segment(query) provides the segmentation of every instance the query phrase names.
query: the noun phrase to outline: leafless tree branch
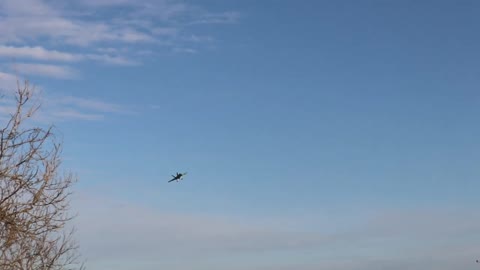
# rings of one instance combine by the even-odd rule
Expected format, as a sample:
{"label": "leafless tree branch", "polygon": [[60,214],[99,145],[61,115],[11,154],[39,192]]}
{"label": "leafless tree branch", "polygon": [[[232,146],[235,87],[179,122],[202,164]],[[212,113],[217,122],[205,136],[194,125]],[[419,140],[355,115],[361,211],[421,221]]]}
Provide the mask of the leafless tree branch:
{"label": "leafless tree branch", "polygon": [[72,174],[60,175],[59,171],[61,163],[61,144],[56,138],[52,128],[28,127],[25,122],[39,109],[39,105],[30,105],[35,90],[25,81],[23,88],[17,80],[17,90],[15,94],[16,107],[10,116],[4,127],[0,129],[0,270],[66,270],[83,269],[83,265],[78,263],[78,246],[73,238],[74,230],[66,231],[66,224],[73,218],[69,214],[69,198],[71,194],[71,187],[77,180]]}

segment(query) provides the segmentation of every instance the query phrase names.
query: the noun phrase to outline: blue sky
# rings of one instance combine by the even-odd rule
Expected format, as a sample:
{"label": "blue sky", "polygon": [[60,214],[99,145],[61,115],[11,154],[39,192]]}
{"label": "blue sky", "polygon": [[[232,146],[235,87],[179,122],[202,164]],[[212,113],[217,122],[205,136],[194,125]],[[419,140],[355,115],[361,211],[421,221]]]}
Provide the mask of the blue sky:
{"label": "blue sky", "polygon": [[[74,170],[80,178],[74,202],[80,242],[90,270],[156,269],[201,270],[279,269],[292,270],[328,269],[349,270],[376,269],[474,269],[474,260],[480,256],[478,203],[480,150],[478,121],[480,114],[478,32],[480,4],[475,1],[277,1],[77,0],[5,0],[0,3],[0,87],[12,88],[15,70],[38,86],[45,104],[37,119],[42,123],[55,123],[64,138],[64,168]],[[184,183],[165,183],[175,171],[189,171]]]}

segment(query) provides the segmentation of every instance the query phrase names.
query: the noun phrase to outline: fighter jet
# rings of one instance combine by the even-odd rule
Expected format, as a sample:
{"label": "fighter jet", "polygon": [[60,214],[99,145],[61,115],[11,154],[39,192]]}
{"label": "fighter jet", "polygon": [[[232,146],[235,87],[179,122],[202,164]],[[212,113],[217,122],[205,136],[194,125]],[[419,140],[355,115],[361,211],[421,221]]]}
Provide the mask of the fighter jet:
{"label": "fighter jet", "polygon": [[177,171],[176,175],[172,175],[173,178],[167,182],[169,182],[169,183],[173,181],[177,181],[178,182],[179,180],[183,180],[183,176],[184,176],[188,173],[186,172],[182,174],[183,173],[178,173]]}

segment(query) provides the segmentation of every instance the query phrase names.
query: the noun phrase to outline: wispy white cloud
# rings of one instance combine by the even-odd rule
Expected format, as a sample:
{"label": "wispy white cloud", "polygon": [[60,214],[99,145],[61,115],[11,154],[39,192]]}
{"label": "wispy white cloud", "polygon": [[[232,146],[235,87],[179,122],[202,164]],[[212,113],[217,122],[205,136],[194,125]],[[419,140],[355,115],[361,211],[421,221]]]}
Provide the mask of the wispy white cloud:
{"label": "wispy white cloud", "polygon": [[[61,122],[77,120],[95,121],[102,120],[109,116],[121,114],[122,115],[131,115],[137,113],[132,108],[122,105],[96,99],[69,95],[65,95],[61,93],[52,94],[52,93],[43,91],[42,87],[35,87],[37,101],[42,105],[32,119],[40,123],[47,124],[51,124],[57,122]],[[2,87],[2,94],[4,95],[0,101],[0,117],[4,117],[13,112],[14,106],[14,100],[13,95],[17,87],[17,76],[9,73],[0,72],[0,87]],[[23,87],[24,80],[19,76],[19,86]],[[45,68],[42,66],[34,65],[32,69]],[[48,71],[49,66],[46,66]]]}
{"label": "wispy white cloud", "polygon": [[209,36],[201,36],[193,34],[192,35],[183,37],[185,38],[183,39],[189,41],[196,43],[213,42],[215,39],[213,37]]}
{"label": "wispy white cloud", "polygon": [[19,1],[15,0],[4,0],[0,5],[4,13],[11,13],[19,15],[31,16],[36,15],[55,15],[58,13],[43,1],[31,0],[23,0]]}
{"label": "wispy white cloud", "polygon": [[73,61],[79,61],[82,57],[78,55],[70,53],[62,52],[55,50],[48,50],[40,46],[28,47],[30,46],[20,46],[20,47],[0,45],[0,56],[3,57],[26,58],[29,58],[37,60],[62,61],[68,62]]}
{"label": "wispy white cloud", "polygon": [[85,98],[70,96],[61,96],[53,98],[50,102],[51,105],[56,105],[72,107],[76,107],[82,109],[86,109],[100,112],[123,113],[131,113],[131,111],[117,104],[110,103],[94,99],[89,98]]}
{"label": "wispy white cloud", "polygon": [[67,109],[63,109],[61,110],[54,110],[49,114],[40,116],[42,121],[46,122],[51,121],[77,120],[85,120],[92,121],[103,120],[105,115],[99,114],[88,113],[77,111],[78,110]]}
{"label": "wispy white cloud", "polygon": [[179,33],[179,29],[172,27],[155,27],[151,29],[152,33],[156,35],[165,36],[173,36],[178,34]]}
{"label": "wispy white cloud", "polygon": [[38,46],[32,47],[24,46],[20,47],[10,46],[0,46],[0,57],[20,58],[24,59],[41,60],[53,61],[70,62],[85,61],[89,60],[96,61],[108,64],[119,65],[135,65],[139,64],[136,62],[121,56],[112,56],[112,53],[115,54],[121,53],[121,50],[113,48],[102,49],[103,54],[95,54],[91,53],[85,54],[71,53],[45,49],[44,47]]}
{"label": "wispy white cloud", "polygon": [[[215,41],[214,37],[205,34],[197,35],[195,28],[189,27],[192,23],[232,23],[240,17],[234,12],[225,12],[213,13],[199,6],[180,0],[84,0],[74,1],[52,0],[2,0],[0,4],[0,57],[4,59],[3,67],[8,67],[0,76],[0,87],[8,89],[16,89],[16,78],[10,74],[45,76],[57,79],[81,78],[81,67],[73,67],[77,63],[102,64],[133,67],[157,55],[162,48],[168,52],[193,54],[201,51],[202,47]],[[68,97],[61,102],[51,103],[52,108],[46,109],[38,119],[48,120],[57,119],[62,120],[71,119],[100,120],[105,114],[126,112],[118,108],[106,110],[107,103],[101,104],[93,100],[84,100]]]}
{"label": "wispy white cloud", "polygon": [[75,78],[78,76],[77,71],[69,67],[65,66],[46,64],[19,63],[15,64],[15,66],[19,71],[22,74],[34,75],[50,77],[54,78],[69,79]]}
{"label": "wispy white cloud", "polygon": [[[134,1],[128,0],[82,0],[78,2],[82,3],[81,4],[90,6],[99,7],[105,7],[123,5],[131,5],[135,2]],[[139,1],[136,2],[138,3],[142,2],[141,0]]]}
{"label": "wispy white cloud", "polygon": [[61,122],[77,120],[94,121],[104,120],[107,116],[122,115],[130,115],[135,114],[135,111],[125,106],[92,98],[58,95],[50,95],[46,98],[42,98],[43,107],[39,111],[35,119],[42,122],[47,123]]}
{"label": "wispy white cloud", "polygon": [[25,43],[40,38],[44,38],[53,39],[57,42],[61,41],[67,44],[82,46],[86,46],[98,42],[108,42],[106,41],[131,43],[138,42],[146,42],[155,40],[151,35],[127,27],[123,28],[118,28],[106,22],[98,21],[90,21],[85,19],[68,17],[62,15],[63,11],[54,9],[43,1],[37,0],[19,1],[5,0],[0,6],[2,11],[0,19],[0,41],[7,42],[17,42]]}
{"label": "wispy white cloud", "polygon": [[193,54],[197,53],[197,50],[190,48],[173,48],[173,51],[176,53],[182,53]]}
{"label": "wispy white cloud", "polygon": [[236,12],[223,12],[225,13],[211,14],[205,14],[199,18],[189,23],[191,24],[214,24],[237,23],[240,18],[240,13]]}
{"label": "wispy white cloud", "polygon": [[[191,24],[212,24],[236,22],[240,16],[235,12],[226,12],[212,13],[201,7],[185,2],[177,0],[90,0],[70,1],[48,0],[5,0],[0,2],[0,57],[15,59],[20,58],[42,61],[68,62],[91,61],[121,66],[133,66],[138,65],[144,60],[152,56],[152,45],[156,50],[167,47],[171,52],[197,53],[205,43],[211,43],[215,41],[213,37],[206,35],[199,35],[187,26]],[[46,65],[41,70],[39,65],[34,71],[48,72]],[[60,74],[59,68],[54,72],[50,66],[50,73]],[[110,10],[118,11],[118,15],[112,16]],[[67,77],[66,72],[59,77]],[[31,72],[34,67],[28,66]]]}
{"label": "wispy white cloud", "polygon": [[[103,42],[140,43],[160,41],[162,36],[173,36],[180,33],[182,24],[197,23],[231,23],[236,21],[239,16],[237,12],[227,12],[216,14],[209,13],[198,7],[176,1],[149,1],[115,0],[93,1],[85,0],[74,3],[66,2],[53,9],[52,1],[40,0],[27,0],[23,1],[5,0],[0,5],[0,41],[7,42],[28,42],[40,38],[44,38],[73,45],[86,46],[96,43]],[[105,19],[104,17],[94,16],[89,12],[91,8],[114,8],[121,6],[128,9],[120,18],[113,18]],[[73,16],[70,12],[73,5],[90,16]],[[56,5],[59,1],[53,1]]]}
{"label": "wispy white cloud", "polygon": [[108,64],[124,66],[133,66],[138,65],[140,64],[136,61],[120,56],[113,56],[106,54],[88,54],[84,56],[87,59],[89,59],[102,62]]}

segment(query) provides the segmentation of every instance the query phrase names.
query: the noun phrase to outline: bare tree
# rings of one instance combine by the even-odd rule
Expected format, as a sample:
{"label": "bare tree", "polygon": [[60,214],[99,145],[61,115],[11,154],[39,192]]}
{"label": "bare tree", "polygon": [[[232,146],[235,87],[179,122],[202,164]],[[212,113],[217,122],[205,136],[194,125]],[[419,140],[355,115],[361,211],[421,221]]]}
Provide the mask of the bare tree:
{"label": "bare tree", "polygon": [[71,186],[76,182],[76,178],[71,174],[63,174],[59,172],[61,161],[61,145],[56,138],[52,126],[45,128],[32,126],[28,121],[38,109],[39,105],[30,105],[34,93],[33,89],[26,80],[23,87],[17,80],[17,89],[11,114],[7,119],[4,127],[0,129],[0,270],[54,270],[83,269],[83,265],[78,264],[78,247],[73,238],[74,229],[67,229],[70,219],[69,200]]}

